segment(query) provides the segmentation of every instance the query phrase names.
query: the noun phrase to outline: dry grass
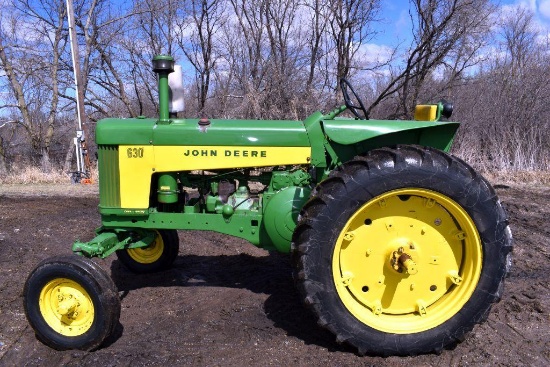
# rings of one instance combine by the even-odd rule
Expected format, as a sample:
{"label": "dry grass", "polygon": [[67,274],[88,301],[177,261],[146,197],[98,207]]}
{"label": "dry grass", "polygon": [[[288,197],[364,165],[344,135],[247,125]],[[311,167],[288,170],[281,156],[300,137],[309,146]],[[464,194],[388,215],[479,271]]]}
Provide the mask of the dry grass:
{"label": "dry grass", "polygon": [[[0,184],[22,184],[26,185],[33,184],[62,184],[71,183],[71,175],[61,170],[53,170],[50,172],[44,172],[38,167],[28,166],[22,169],[15,170],[4,176],[0,176]],[[92,182],[98,182],[98,175],[97,168],[92,168]]]}
{"label": "dry grass", "polygon": [[3,177],[0,177],[0,184],[42,184],[47,183],[56,184],[61,183],[70,182],[70,176],[63,172],[57,171],[53,171],[48,173],[42,172],[39,168],[35,167],[28,167],[16,172],[12,171],[7,175]]}
{"label": "dry grass", "polygon": [[41,196],[50,197],[98,197],[98,186],[97,169],[92,169],[92,176],[93,184],[89,185],[79,184],[72,184],[70,175],[60,170],[55,170],[49,173],[42,172],[39,168],[33,167],[26,167],[26,168],[14,171],[5,176],[0,176],[0,197],[4,196],[9,197],[37,197]]}
{"label": "dry grass", "polygon": [[492,171],[490,172],[483,172],[483,175],[493,184],[503,184],[517,186],[550,186],[550,171]]}

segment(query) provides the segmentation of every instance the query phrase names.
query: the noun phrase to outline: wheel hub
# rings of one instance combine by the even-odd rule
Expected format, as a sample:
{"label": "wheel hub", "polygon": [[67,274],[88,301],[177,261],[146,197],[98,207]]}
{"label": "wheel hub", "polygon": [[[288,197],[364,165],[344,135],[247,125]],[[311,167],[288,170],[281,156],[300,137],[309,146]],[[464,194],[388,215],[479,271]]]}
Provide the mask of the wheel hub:
{"label": "wheel hub", "polygon": [[81,285],[71,279],[61,278],[56,278],[46,284],[41,291],[40,296],[39,305],[42,316],[48,325],[54,330],[60,334],[66,336],[78,336],[88,331],[92,324],[94,319],[94,307],[89,294]]}
{"label": "wheel hub", "polygon": [[72,294],[64,294],[58,296],[59,304],[58,302],[57,312],[61,315],[71,318],[78,316],[78,312],[76,310],[79,304]]}
{"label": "wheel hub", "polygon": [[131,248],[127,249],[128,255],[134,260],[139,263],[144,264],[149,264],[153,263],[159,259],[162,255],[164,250],[164,243],[160,234],[157,232],[156,236],[153,242],[149,246],[145,247],[135,248]]}
{"label": "wheel hub", "polygon": [[[392,268],[399,273],[406,273],[410,275],[414,275],[418,273],[418,268],[416,263],[410,254],[405,252],[404,247],[399,247],[397,250],[392,252],[390,259],[390,263]],[[411,248],[414,249],[414,245],[410,244]]]}

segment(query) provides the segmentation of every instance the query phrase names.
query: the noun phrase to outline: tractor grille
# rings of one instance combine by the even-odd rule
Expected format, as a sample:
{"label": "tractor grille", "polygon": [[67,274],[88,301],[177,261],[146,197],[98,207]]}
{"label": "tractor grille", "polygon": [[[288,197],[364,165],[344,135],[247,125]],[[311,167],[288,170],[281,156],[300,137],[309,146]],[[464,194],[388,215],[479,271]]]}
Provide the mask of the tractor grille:
{"label": "tractor grille", "polygon": [[120,188],[119,165],[119,147],[110,145],[99,145],[98,150],[99,186],[100,200],[100,207],[120,207]]}

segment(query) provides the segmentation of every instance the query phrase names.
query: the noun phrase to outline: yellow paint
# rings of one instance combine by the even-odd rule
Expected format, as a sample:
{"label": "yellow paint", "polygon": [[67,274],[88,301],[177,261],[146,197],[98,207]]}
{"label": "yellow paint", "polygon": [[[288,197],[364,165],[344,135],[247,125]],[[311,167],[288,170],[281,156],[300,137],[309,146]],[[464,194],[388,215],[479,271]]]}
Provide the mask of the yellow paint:
{"label": "yellow paint", "polygon": [[311,156],[311,147],[257,147],[233,146],[155,146],[156,168],[158,172],[184,171],[195,170],[207,170],[231,168],[259,167],[283,165],[304,164],[308,163]]}
{"label": "yellow paint", "polygon": [[[144,208],[148,208],[149,204],[149,197],[151,177],[155,163],[155,159],[153,146],[119,146],[120,188],[121,208],[131,208],[135,209]],[[143,154],[134,156],[134,152],[142,152],[138,149],[142,149]]]}
{"label": "yellow paint", "polygon": [[88,331],[92,325],[94,320],[94,306],[90,296],[82,286],[73,280],[65,278],[56,278],[47,283],[42,289],[39,298],[39,304],[40,312],[46,323],[56,332],[64,336],[73,337],[81,335]]}
{"label": "yellow paint", "polygon": [[437,118],[437,105],[416,105],[414,119],[418,121],[435,121]]}
{"label": "yellow paint", "polygon": [[158,231],[156,231],[156,236],[154,240],[150,245],[146,247],[140,248],[127,249],[128,255],[134,260],[139,263],[144,264],[150,264],[155,262],[159,260],[162,255],[164,251],[164,243],[162,237]]}
{"label": "yellow paint", "polygon": [[[463,208],[446,196],[429,190],[414,188],[407,188],[386,193],[369,201],[352,215],[341,231],[334,248],[332,267],[333,279],[338,294],[347,309],[360,321],[371,327],[384,332],[402,334],[422,332],[442,324],[460,311],[473,294],[481,273],[482,259],[481,241],[473,221]],[[410,256],[411,260],[396,270],[392,264],[393,254],[400,251]],[[349,274],[353,274],[353,280],[345,284],[341,281]],[[456,237],[457,230],[466,235]],[[352,231],[354,235],[351,241],[348,234]],[[425,206],[426,200],[434,205]],[[368,245],[368,255],[364,254]]]}
{"label": "yellow paint", "polygon": [[119,153],[121,199],[121,207],[135,209],[148,208],[149,200],[151,177],[153,173],[164,172],[176,172],[183,171],[262,167],[283,165],[306,164],[310,163],[311,147],[258,147],[236,146],[120,146]]}

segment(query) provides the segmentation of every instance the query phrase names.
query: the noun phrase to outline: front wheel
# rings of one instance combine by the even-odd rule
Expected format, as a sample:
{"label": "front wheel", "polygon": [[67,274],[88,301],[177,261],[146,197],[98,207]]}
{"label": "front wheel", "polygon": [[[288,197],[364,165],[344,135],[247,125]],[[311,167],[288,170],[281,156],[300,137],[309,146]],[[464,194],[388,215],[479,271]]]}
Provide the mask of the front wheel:
{"label": "front wheel", "polygon": [[177,257],[179,250],[179,238],[176,230],[155,230],[155,237],[153,241],[149,246],[141,248],[134,248],[124,249],[116,251],[117,258],[130,270],[135,273],[148,273],[163,270],[169,268]]}
{"label": "front wheel", "polygon": [[478,323],[485,320],[493,303],[499,300],[504,278],[508,269],[512,240],[505,214],[493,190],[487,182],[462,161],[434,149],[408,146],[376,150],[345,165],[317,188],[317,193],[305,206],[293,240],[293,256],[296,267],[295,277],[306,302],[318,317],[319,324],[336,334],[337,340],[355,346],[360,354],[397,355],[411,355],[440,351],[457,343]]}
{"label": "front wheel", "polygon": [[55,349],[62,350],[71,349],[92,350],[96,348],[114,331],[119,319],[121,306],[116,287],[106,272],[98,265],[90,259],[74,255],[49,258],[43,261],[31,272],[25,284],[24,291],[24,307],[27,318],[39,339],[45,344]]}

